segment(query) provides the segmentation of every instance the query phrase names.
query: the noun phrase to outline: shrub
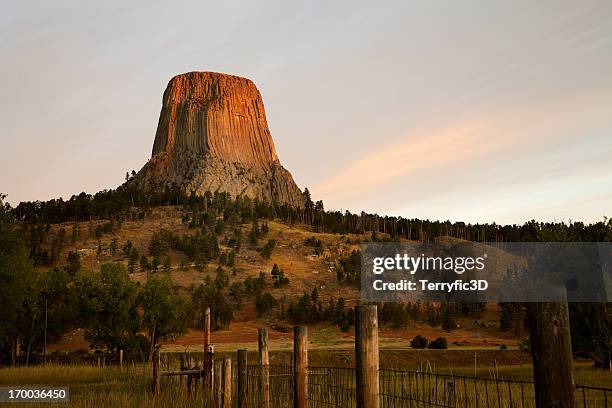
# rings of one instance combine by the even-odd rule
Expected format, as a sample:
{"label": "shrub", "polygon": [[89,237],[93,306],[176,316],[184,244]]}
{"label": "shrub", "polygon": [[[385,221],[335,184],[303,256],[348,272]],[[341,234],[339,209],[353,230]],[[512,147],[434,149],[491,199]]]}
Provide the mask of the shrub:
{"label": "shrub", "polygon": [[265,293],[262,295],[256,297],[256,311],[258,316],[262,316],[277,306],[278,302],[270,293]]}
{"label": "shrub", "polygon": [[313,236],[311,237],[306,239],[304,243],[306,246],[313,247],[316,255],[321,255],[323,251],[323,249],[322,242],[318,239]]}
{"label": "shrub", "polygon": [[452,311],[450,310],[448,304],[442,311],[441,313],[442,329],[449,332],[452,330],[457,328],[457,324],[454,319],[453,316]]}
{"label": "shrub", "polygon": [[272,253],[275,247],[276,243],[277,242],[273,239],[269,239],[265,246],[261,248],[261,254],[264,259],[270,259]]}
{"label": "shrub", "polygon": [[518,347],[521,352],[531,353],[531,344],[529,336],[524,338],[520,339],[518,343]]}
{"label": "shrub", "polygon": [[427,348],[428,342],[427,338],[424,338],[426,337],[420,335],[416,335],[410,342],[411,347],[414,349],[423,349]]}
{"label": "shrub", "polygon": [[429,349],[447,349],[448,347],[447,339],[443,337],[439,337],[429,343]]}
{"label": "shrub", "polygon": [[343,319],[340,325],[340,328],[341,332],[346,333],[350,330],[350,321],[347,319]]}
{"label": "shrub", "polygon": [[273,266],[271,273],[275,288],[276,287],[280,287],[284,285],[288,285],[289,284],[289,280],[285,275],[283,270],[279,268],[276,262]]}

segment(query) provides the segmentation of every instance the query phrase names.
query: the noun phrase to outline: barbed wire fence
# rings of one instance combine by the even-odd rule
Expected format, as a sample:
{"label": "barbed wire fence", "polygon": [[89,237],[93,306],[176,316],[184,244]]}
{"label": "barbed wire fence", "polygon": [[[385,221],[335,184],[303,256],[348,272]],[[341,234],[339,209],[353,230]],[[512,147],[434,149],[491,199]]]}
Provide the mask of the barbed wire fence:
{"label": "barbed wire fence", "polygon": [[[483,407],[512,408],[536,407],[537,395],[537,385],[536,381],[437,373],[432,371],[380,368],[378,362],[377,312],[375,305],[367,305],[358,310],[355,340],[356,367],[313,366],[308,364],[307,328],[298,326],[294,332],[294,349],[292,364],[269,364],[267,329],[259,329],[258,362],[248,364],[246,350],[239,350],[235,360],[226,357],[222,360],[212,358],[215,373],[205,367],[200,373],[202,386],[212,385],[209,389],[211,406],[218,408],[238,407],[277,408],[285,407],[304,408],[350,407],[363,408],[385,408],[454,407],[477,408]],[[574,390],[575,404],[563,405],[583,408],[612,407],[612,388],[577,385]],[[155,360],[163,369],[170,370],[177,365],[168,357]]]}
{"label": "barbed wire fence", "polygon": [[[410,407],[482,407],[515,408],[535,407],[535,382],[525,380],[497,379],[417,371],[380,368],[379,372],[380,390],[379,398],[381,407]],[[337,407],[356,407],[356,369],[352,367],[333,367],[309,366],[307,371],[308,385],[307,406],[312,408]],[[270,380],[270,407],[276,408],[293,406],[293,365],[270,365],[268,368]],[[612,389],[601,387],[577,385],[577,407],[612,407]],[[262,407],[261,388],[262,368],[257,365],[248,365],[247,385],[248,407]],[[232,388],[234,393],[238,393],[236,376],[232,375]]]}

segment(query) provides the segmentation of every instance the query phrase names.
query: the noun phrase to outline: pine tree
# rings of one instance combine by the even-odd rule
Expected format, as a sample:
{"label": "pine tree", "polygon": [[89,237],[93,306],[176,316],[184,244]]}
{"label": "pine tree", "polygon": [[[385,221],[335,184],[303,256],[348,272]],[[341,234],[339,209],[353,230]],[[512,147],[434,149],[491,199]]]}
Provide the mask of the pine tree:
{"label": "pine tree", "polygon": [[272,253],[274,249],[276,244],[276,240],[272,239],[269,239],[265,246],[261,249],[261,254],[264,259],[270,259]]}
{"label": "pine tree", "polygon": [[139,259],[139,255],[137,250],[133,247],[129,254],[128,265],[128,270],[129,274],[134,273],[136,265]]}
{"label": "pine tree", "polygon": [[169,274],[171,271],[171,260],[169,256],[166,256],[164,260],[163,267],[163,269],[164,273]]}
{"label": "pine tree", "polygon": [[118,251],[118,241],[116,237],[113,237],[111,241],[110,246],[111,255],[115,256],[117,249]]}
{"label": "pine tree", "polygon": [[144,255],[142,255],[140,259],[140,268],[141,272],[145,272],[150,270],[151,267],[146,256]]}
{"label": "pine tree", "polygon": [[252,247],[253,246],[257,246],[260,233],[259,228],[256,222],[254,222],[249,233],[249,241]]}
{"label": "pine tree", "polygon": [[81,267],[80,256],[77,251],[70,251],[68,254],[66,270],[68,274],[74,277]]}

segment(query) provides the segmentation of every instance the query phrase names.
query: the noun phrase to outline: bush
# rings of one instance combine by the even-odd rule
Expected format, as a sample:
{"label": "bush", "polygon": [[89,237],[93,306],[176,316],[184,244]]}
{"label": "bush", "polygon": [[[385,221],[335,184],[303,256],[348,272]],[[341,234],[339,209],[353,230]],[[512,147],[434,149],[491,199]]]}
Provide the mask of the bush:
{"label": "bush", "polygon": [[321,241],[313,236],[307,239],[306,239],[304,243],[306,246],[313,247],[316,255],[321,255],[323,251],[323,245]]}
{"label": "bush", "polygon": [[447,349],[448,347],[447,339],[443,337],[439,337],[429,343],[429,349]]}
{"label": "bush", "polygon": [[524,338],[520,339],[518,343],[518,347],[521,352],[531,353],[531,344],[529,336]]}
{"label": "bush", "polygon": [[340,328],[341,332],[346,333],[350,330],[350,321],[347,319],[343,319],[341,323],[340,324]]}
{"label": "bush", "polygon": [[272,253],[275,247],[276,243],[277,242],[273,239],[269,239],[267,243],[261,250],[261,254],[264,259],[270,259]]}
{"label": "bush", "polygon": [[256,305],[256,311],[258,316],[264,315],[277,306],[278,302],[270,293],[264,293],[263,295],[257,296],[255,301]]}
{"label": "bush", "polygon": [[441,325],[443,330],[449,332],[452,330],[457,328],[457,324],[454,319],[450,311],[446,310],[442,312],[442,318],[441,316],[442,323]]}
{"label": "bush", "polygon": [[500,350],[507,350],[507,346],[505,345],[501,345],[500,348]]}
{"label": "bush", "polygon": [[284,285],[288,285],[289,284],[289,280],[285,275],[283,270],[279,268],[276,262],[273,266],[271,273],[274,284],[274,287],[280,287]]}
{"label": "bush", "polygon": [[427,338],[424,338],[426,337],[420,335],[416,335],[410,342],[411,347],[414,349],[423,349],[427,348],[428,342]]}

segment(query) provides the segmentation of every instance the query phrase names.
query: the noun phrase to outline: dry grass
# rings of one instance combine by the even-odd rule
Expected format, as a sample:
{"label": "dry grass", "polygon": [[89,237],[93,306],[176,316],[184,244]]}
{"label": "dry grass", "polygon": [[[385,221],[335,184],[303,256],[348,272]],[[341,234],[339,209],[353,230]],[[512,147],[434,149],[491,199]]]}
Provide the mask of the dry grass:
{"label": "dry grass", "polygon": [[[100,368],[88,366],[53,366],[11,369],[0,369],[0,386],[67,386],[70,390],[70,407],[94,408],[119,407],[206,407],[211,406],[202,391],[195,397],[187,397],[185,381],[162,379],[162,394],[154,399],[151,393],[151,372],[149,367],[143,365],[131,366],[121,371],[113,367]],[[443,387],[450,381],[455,383],[456,400],[460,405],[475,406],[476,397],[480,402],[479,406],[487,406],[488,402],[498,404],[496,391],[500,396],[501,406],[510,407],[508,389],[512,394],[512,406],[519,406],[520,384],[515,384],[508,387],[508,383],[502,383],[501,392],[492,380],[531,380],[531,366],[526,364],[521,366],[483,366],[476,369],[477,378],[487,378],[489,382],[467,380],[465,386],[459,377],[433,379],[426,373],[450,374],[470,377],[475,374],[473,367],[447,367],[440,369],[433,367],[405,367],[404,370],[419,371],[423,374],[403,374],[399,372],[381,372],[382,390],[386,393],[404,398],[406,403],[409,397],[423,398],[423,392],[428,389],[433,398],[438,398],[438,403],[444,403]],[[612,373],[592,369],[585,363],[578,362],[575,368],[576,383],[594,386],[609,386],[612,382]],[[350,385],[354,378],[352,371],[338,371],[352,378],[340,378],[334,375],[317,378],[315,382],[333,385],[332,381],[337,381],[353,396],[355,387]],[[343,395],[328,386],[319,387],[312,385],[311,396],[331,402]],[[334,365],[324,353],[314,352],[312,365]],[[602,396],[593,392],[587,392],[588,406],[603,406]],[[533,390],[531,385],[525,384],[526,406],[533,406]],[[272,364],[287,364],[282,358],[282,353],[272,353]],[[402,401],[383,397],[383,406],[394,406]],[[42,404],[28,403],[33,407],[63,407],[67,404]],[[385,360],[398,357],[392,353],[387,355],[382,351],[382,366],[386,367]],[[434,355],[452,351],[430,351],[423,353]],[[354,406],[354,395],[347,404],[336,406]],[[492,394],[485,400],[485,385]],[[273,395],[278,395],[278,390],[271,389]],[[456,363],[464,361],[460,357]],[[582,393],[579,398],[582,404]]]}
{"label": "dry grass", "polygon": [[[277,244],[270,260],[265,260],[245,242],[236,259],[236,273],[231,275],[231,281],[242,281],[249,276],[255,276],[264,271],[269,281],[268,290],[277,300],[285,296],[289,302],[316,287],[326,308],[329,299],[343,297],[349,306],[355,305],[360,297],[357,288],[339,285],[336,279],[335,260],[357,248],[359,240],[367,239],[369,235],[318,233],[303,225],[290,226],[281,222],[268,221],[270,231],[267,238],[260,240],[260,246],[269,238],[276,238]],[[157,207],[152,210],[152,214],[141,221],[126,221],[115,234],[105,234],[100,240],[107,250],[113,237],[117,238],[120,250],[114,257],[106,250],[101,256],[97,256],[97,241],[92,234],[95,227],[106,221],[80,222],[80,239],[73,245],[69,243],[60,259],[65,259],[69,250],[79,250],[84,268],[95,270],[104,262],[114,261],[127,264],[127,260],[121,249],[129,239],[140,254],[147,254],[150,237],[162,228],[181,234],[193,233],[180,221],[187,211],[181,207]],[[442,336],[465,347],[490,349],[503,344],[510,348],[515,347],[517,340],[515,336],[502,332],[497,328],[475,328],[471,319],[460,319],[461,328],[450,333],[422,324],[402,330],[380,329],[381,347],[406,348],[410,339],[419,333],[430,339]],[[238,342],[250,345],[256,341],[257,327],[270,326],[271,322],[256,317],[253,301],[246,300],[244,309],[234,311],[234,320],[228,330],[213,332],[213,342],[223,349],[228,349]],[[186,296],[190,287],[200,285],[208,274],[213,279],[218,265],[212,261],[204,270],[182,265],[190,264],[184,254],[170,251],[172,265],[171,278]],[[315,348],[344,348],[352,344],[352,333],[342,333],[335,326],[310,327]],[[193,330],[172,344],[164,345],[168,349],[181,350],[188,346],[196,349],[202,345],[202,334]],[[68,350],[89,347],[80,333],[70,333],[58,344],[51,345],[50,349]],[[275,289],[271,284],[270,270],[275,262],[280,266],[290,280],[290,285]],[[322,241],[324,250],[322,256],[315,256],[312,248],[304,245],[304,241],[312,235]],[[271,330],[270,335],[279,350],[287,348],[288,334]],[[497,321],[499,314],[494,305],[490,305],[487,314],[481,321]],[[133,280],[144,283],[150,274],[137,272],[131,275]],[[52,225],[53,233],[63,227],[70,236],[72,223]],[[251,226],[244,224],[242,228],[244,237],[248,236]]]}
{"label": "dry grass", "polygon": [[[131,367],[127,370],[120,371],[112,367],[100,368],[88,366],[53,366],[11,369],[0,369],[0,386],[69,386],[70,400],[68,406],[82,408],[129,407],[204,407],[208,406],[202,394],[195,398],[187,398],[184,389],[172,383],[165,384],[162,394],[155,399],[151,394],[151,373],[149,368],[142,366]],[[52,404],[48,403],[28,403],[28,407],[66,407],[65,403]]]}

